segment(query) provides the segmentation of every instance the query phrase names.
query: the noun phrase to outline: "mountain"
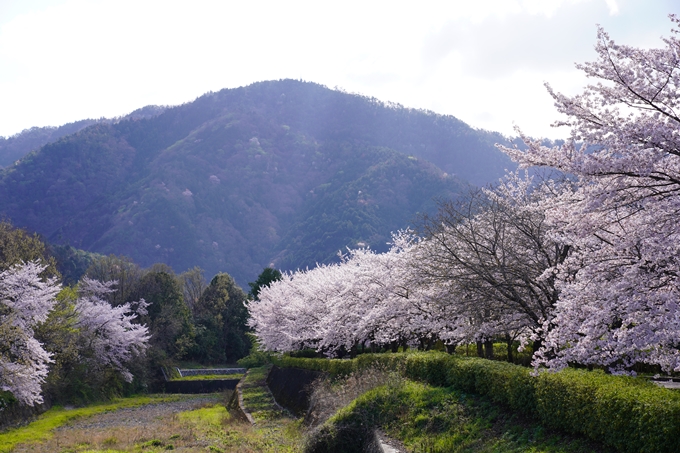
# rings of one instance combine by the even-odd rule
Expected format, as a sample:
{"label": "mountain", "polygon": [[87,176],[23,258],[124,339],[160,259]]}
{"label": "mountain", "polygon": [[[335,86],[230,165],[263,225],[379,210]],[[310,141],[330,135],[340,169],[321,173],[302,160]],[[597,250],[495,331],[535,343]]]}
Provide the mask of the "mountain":
{"label": "mountain", "polygon": [[511,163],[492,144],[505,141],[499,134],[474,130],[455,118],[384,103],[305,82],[284,79],[206,94],[189,103],[112,121],[98,122],[43,146],[0,173],[0,213],[16,225],[38,232],[51,242],[99,253],[126,254],[143,266],[163,261],[179,272],[199,264],[210,275],[222,270],[228,272],[242,285],[254,278],[266,264],[291,269],[332,260],[339,249],[365,245],[382,250],[392,231],[406,227],[418,213],[433,211],[435,198],[454,197],[467,189],[467,181],[478,184],[496,180]]}
{"label": "mountain", "polygon": [[34,127],[23,131],[11,137],[0,137],[0,168],[10,166],[30,152],[43,146],[48,143],[53,142],[64,136],[69,135],[78,131],[97,122],[97,120],[87,119],[76,122],[69,123],[59,127]]}
{"label": "mountain", "polygon": [[111,123],[123,120],[132,119],[150,118],[163,112],[165,107],[152,105],[138,109],[127,115],[121,118],[108,119],[102,118],[97,120],[89,119],[82,120],[70,123],[57,127],[35,127],[28,129],[9,137],[0,137],[0,168],[10,166],[30,152],[55,141],[62,137],[75,133],[93,124],[102,122]]}

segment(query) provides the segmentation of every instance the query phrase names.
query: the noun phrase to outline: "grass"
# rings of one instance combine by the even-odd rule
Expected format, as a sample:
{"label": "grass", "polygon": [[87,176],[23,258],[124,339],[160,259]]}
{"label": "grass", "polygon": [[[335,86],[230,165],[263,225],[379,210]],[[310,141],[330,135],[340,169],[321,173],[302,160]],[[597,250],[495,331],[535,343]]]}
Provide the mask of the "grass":
{"label": "grass", "polygon": [[392,438],[400,441],[413,453],[463,452],[516,453],[563,453],[608,452],[605,448],[578,438],[554,434],[533,421],[515,415],[485,398],[442,387],[435,387],[408,380],[389,370],[369,369],[338,381],[318,385],[313,397],[318,405],[316,412],[324,415],[317,426],[311,430],[279,408],[265,385],[268,367],[250,369],[242,383],[244,405],[257,421],[254,426],[244,422],[224,406],[232,393],[216,394],[191,410],[150,420],[140,425],[123,425],[106,428],[76,426],[54,431],[69,421],[123,408],[193,397],[187,396],[168,397],[156,396],[120,399],[111,403],[70,410],[52,409],[30,425],[0,434],[0,452],[7,452],[16,447],[18,452],[105,453],[157,453],[175,450],[186,452],[299,453],[361,451],[360,445],[378,428]]}
{"label": "grass", "polygon": [[68,409],[61,407],[54,407],[42,414],[34,421],[23,427],[12,429],[0,434],[0,452],[4,453],[12,450],[17,444],[29,442],[39,442],[49,439],[55,429],[75,419],[127,407],[134,407],[157,402],[178,400],[177,396],[142,396],[129,398],[116,399],[111,402],[73,409]]}
{"label": "grass", "polygon": [[[273,420],[266,426],[253,426],[244,422],[227,410],[224,403],[230,399],[231,393],[213,394],[211,398],[212,402],[203,403],[194,409],[150,420],[142,425],[128,424],[106,428],[98,428],[90,426],[74,427],[56,431],[52,437],[41,442],[33,438],[30,443],[16,446],[19,452],[104,453],[157,453],[175,450],[185,452],[216,452],[252,453],[256,452],[273,453],[296,453],[300,452],[301,436],[300,423],[289,419]],[[159,402],[160,398],[152,398],[154,402]],[[185,395],[180,398],[193,398]]]}
{"label": "grass", "polygon": [[276,421],[282,418],[288,418],[288,414],[282,412],[266,385],[266,378],[272,365],[262,367],[250,368],[247,374],[241,385],[243,401],[245,408],[253,417],[256,423],[264,423],[272,421]]}
{"label": "grass", "polygon": [[267,426],[253,426],[247,423],[240,422],[221,405],[217,405],[179,414],[179,418],[191,426],[194,431],[200,433],[200,437],[209,442],[208,451],[219,452],[234,452],[295,453],[299,452],[302,436],[299,422],[288,419],[269,420]]}
{"label": "grass", "polygon": [[368,391],[331,417],[316,433],[316,439],[312,438],[308,447],[307,452],[335,451],[340,452],[357,450],[368,442],[374,428],[380,428],[389,436],[399,440],[413,453],[475,452],[512,453],[526,452],[559,453],[581,453],[597,451],[611,451],[582,439],[559,435],[547,431],[533,422],[514,416],[482,398],[462,393],[449,388],[436,387],[405,380],[401,385],[385,385]]}

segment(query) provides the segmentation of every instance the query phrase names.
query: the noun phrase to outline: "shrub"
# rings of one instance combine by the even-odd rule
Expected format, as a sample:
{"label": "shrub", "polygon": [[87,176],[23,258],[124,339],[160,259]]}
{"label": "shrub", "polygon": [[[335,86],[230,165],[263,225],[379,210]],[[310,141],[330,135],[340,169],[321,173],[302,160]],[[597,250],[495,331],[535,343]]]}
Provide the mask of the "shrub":
{"label": "shrub", "polygon": [[393,370],[402,364],[406,377],[438,386],[448,386],[468,392],[488,396],[494,401],[536,418],[546,426],[565,432],[582,435],[625,452],[663,453],[680,451],[680,393],[657,387],[643,379],[608,375],[602,372],[570,369],[555,373],[543,372],[533,377],[530,370],[513,364],[430,352],[426,353],[380,354],[367,354],[352,360],[296,359],[288,357],[277,359],[279,366],[292,366],[328,372],[331,376],[346,375],[376,363]]}
{"label": "shrub", "polygon": [[272,358],[271,353],[260,350],[260,345],[255,336],[250,333],[246,334],[251,345],[250,350],[248,355],[242,358],[237,360],[237,364],[242,367],[249,368],[254,368],[263,366],[272,363]]}
{"label": "shrub", "polygon": [[660,388],[641,379],[607,375],[599,371],[591,372],[580,370],[565,370],[559,373],[542,373],[536,381],[536,409],[539,417],[546,426],[578,433],[612,446],[623,452],[680,452],[680,393]]}

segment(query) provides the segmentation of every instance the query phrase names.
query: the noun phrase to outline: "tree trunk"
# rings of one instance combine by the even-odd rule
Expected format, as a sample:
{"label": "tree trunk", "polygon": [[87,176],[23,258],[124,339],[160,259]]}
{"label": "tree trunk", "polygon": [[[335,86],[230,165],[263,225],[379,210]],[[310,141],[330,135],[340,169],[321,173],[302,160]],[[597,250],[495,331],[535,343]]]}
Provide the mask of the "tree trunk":
{"label": "tree trunk", "polygon": [[426,351],[428,351],[432,350],[435,343],[435,340],[432,338],[428,338],[426,341]]}
{"label": "tree trunk", "polygon": [[508,362],[512,363],[514,362],[513,353],[513,342],[511,336],[508,334],[506,334],[505,341],[506,339],[508,357],[507,360]]}
{"label": "tree trunk", "polygon": [[456,344],[447,344],[445,345],[446,349],[446,352],[449,354],[454,354],[456,350]]}
{"label": "tree trunk", "polygon": [[483,342],[479,340],[476,342],[477,350],[477,356],[481,358],[483,358],[484,357]]}
{"label": "tree trunk", "polygon": [[492,359],[494,358],[493,345],[493,340],[487,340],[484,342],[485,356],[488,359]]}
{"label": "tree trunk", "polygon": [[403,351],[405,352],[407,351],[408,343],[407,339],[406,338],[402,338],[401,341],[401,346],[403,347]]}

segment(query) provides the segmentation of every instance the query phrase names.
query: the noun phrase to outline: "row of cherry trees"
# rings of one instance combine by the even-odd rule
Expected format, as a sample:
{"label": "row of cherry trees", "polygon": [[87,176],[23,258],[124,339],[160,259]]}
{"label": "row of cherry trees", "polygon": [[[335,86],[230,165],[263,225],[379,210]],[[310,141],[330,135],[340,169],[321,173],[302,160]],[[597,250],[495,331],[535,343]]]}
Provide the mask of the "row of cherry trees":
{"label": "row of cherry trees", "polygon": [[[261,291],[259,302],[251,304],[251,323],[265,349],[283,351],[309,346],[330,354],[361,344],[415,344],[434,337],[449,343],[496,338],[534,340],[534,365],[559,369],[571,363],[605,366],[613,372],[629,372],[638,363],[658,365],[664,371],[680,371],[680,286],[680,145],[679,86],[680,44],[676,29],[661,49],[644,50],[615,44],[600,28],[596,48],[598,61],[577,66],[597,82],[572,98],[548,88],[565,119],[556,125],[571,127],[571,137],[563,146],[549,147],[523,136],[527,149],[501,149],[526,168],[536,166],[555,168],[565,175],[561,182],[509,175],[498,187],[441,205],[437,216],[425,219],[419,237],[398,234],[390,251],[380,255],[367,250],[350,251],[340,263],[292,273]],[[670,16],[676,27],[680,20]]]}
{"label": "row of cherry trees", "polygon": [[353,250],[343,257],[341,264],[321,265],[309,270],[283,274],[282,279],[260,289],[259,301],[250,303],[251,324],[264,347],[270,350],[287,351],[310,347],[333,354],[356,347],[360,343],[382,344],[405,341],[431,336],[434,324],[446,322],[446,317],[437,310],[435,298],[428,293],[426,288],[413,282],[408,267],[414,245],[407,233],[395,236],[392,248],[386,253],[378,254],[366,249]]}
{"label": "row of cherry trees", "polygon": [[286,351],[309,347],[331,354],[351,350],[359,345],[388,346],[393,349],[408,345],[422,347],[439,339],[451,346],[463,342],[491,340],[500,337],[510,341],[542,338],[545,321],[550,318],[558,298],[553,268],[563,262],[568,255],[569,248],[550,237],[551,228],[546,220],[545,209],[565,192],[554,183],[532,184],[532,178],[511,174],[494,190],[480,191],[463,200],[442,204],[438,216],[423,221],[423,238],[407,231],[394,235],[391,249],[385,253],[376,253],[368,249],[351,250],[336,264],[318,266],[314,269],[285,274],[282,279],[261,290],[258,301],[250,304],[251,323],[264,347],[271,350]]}

